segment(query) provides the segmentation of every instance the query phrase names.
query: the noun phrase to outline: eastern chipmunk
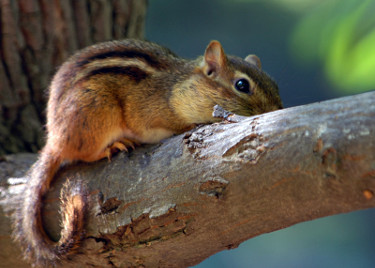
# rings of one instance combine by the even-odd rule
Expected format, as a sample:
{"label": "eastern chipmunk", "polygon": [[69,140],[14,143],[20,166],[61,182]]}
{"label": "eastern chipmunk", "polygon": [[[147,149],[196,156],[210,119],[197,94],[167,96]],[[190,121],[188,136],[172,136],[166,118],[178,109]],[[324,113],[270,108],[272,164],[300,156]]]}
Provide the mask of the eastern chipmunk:
{"label": "eastern chipmunk", "polygon": [[127,39],[129,40],[105,42],[85,48],[74,55],[61,66],[51,82],[47,110],[47,140],[38,160],[31,168],[28,174],[29,179],[23,203],[19,211],[15,213],[15,236],[22,246],[26,258],[38,266],[51,264],[75,250],[82,239],[86,201],[83,189],[76,189],[74,193],[64,193],[71,196],[63,206],[63,228],[61,232],[61,239],[57,242],[52,241],[44,231],[41,217],[42,199],[49,189],[55,174],[62,163],[79,161],[90,162],[105,158],[110,158],[114,151],[122,151],[139,143],[155,143],[174,134],[178,134],[193,128],[196,124],[209,123],[220,120],[212,116],[214,105],[218,104],[227,110],[240,115],[253,115],[282,108],[277,85],[261,68],[260,59],[254,55],[250,55],[243,59],[233,56],[227,56],[218,40],[210,42],[203,55],[194,60],[181,59],[169,50],[154,43]]}

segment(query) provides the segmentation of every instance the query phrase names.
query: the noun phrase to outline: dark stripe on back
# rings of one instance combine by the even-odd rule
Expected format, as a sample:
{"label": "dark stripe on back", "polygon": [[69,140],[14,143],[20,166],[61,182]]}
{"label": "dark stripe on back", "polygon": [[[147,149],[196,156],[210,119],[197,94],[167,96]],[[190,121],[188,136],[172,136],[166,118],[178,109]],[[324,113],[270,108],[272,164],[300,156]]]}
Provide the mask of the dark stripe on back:
{"label": "dark stripe on back", "polygon": [[124,67],[115,66],[111,67],[105,67],[96,69],[87,74],[83,79],[86,79],[92,76],[100,74],[122,75],[126,75],[127,76],[132,80],[133,80],[137,83],[146,78],[149,74],[146,72],[136,67],[132,66]]}
{"label": "dark stripe on back", "polygon": [[134,50],[127,50],[123,51],[110,51],[99,54],[94,55],[81,60],[77,61],[77,66],[80,67],[85,65],[93,61],[98,59],[117,58],[123,58],[125,61],[127,57],[129,59],[136,58],[142,60],[147,64],[151,66],[156,68],[161,69],[165,68],[164,64],[161,64],[155,57],[145,53]]}

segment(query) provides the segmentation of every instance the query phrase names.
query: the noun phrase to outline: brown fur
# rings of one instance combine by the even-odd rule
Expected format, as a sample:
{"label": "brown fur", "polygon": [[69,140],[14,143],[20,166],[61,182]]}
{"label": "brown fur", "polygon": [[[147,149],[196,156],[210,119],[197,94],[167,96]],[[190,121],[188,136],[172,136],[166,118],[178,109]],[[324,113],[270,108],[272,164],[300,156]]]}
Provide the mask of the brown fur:
{"label": "brown fur", "polygon": [[[167,49],[152,43],[130,39],[103,43],[89,47],[72,56],[59,70],[51,82],[47,112],[47,142],[38,160],[29,171],[29,181],[23,205],[15,215],[15,236],[23,248],[25,257],[34,264],[43,266],[54,263],[75,251],[83,237],[84,220],[87,203],[85,186],[79,183],[73,184],[62,192],[62,224],[61,239],[57,242],[52,242],[43,229],[41,216],[42,198],[47,193],[51,183],[61,163],[79,161],[92,162],[106,157],[110,158],[113,150],[125,150],[137,143],[155,143],[171,135],[184,132],[199,123],[208,123],[216,121],[212,116],[213,106],[218,104],[227,110],[243,115],[250,115],[282,108],[277,86],[269,76],[260,70],[260,61],[255,61],[253,56],[243,60],[236,57],[226,56],[219,42],[213,41],[209,44],[203,57],[190,61],[179,58]],[[250,80],[251,89],[249,93],[240,92],[233,86],[240,77]]]}

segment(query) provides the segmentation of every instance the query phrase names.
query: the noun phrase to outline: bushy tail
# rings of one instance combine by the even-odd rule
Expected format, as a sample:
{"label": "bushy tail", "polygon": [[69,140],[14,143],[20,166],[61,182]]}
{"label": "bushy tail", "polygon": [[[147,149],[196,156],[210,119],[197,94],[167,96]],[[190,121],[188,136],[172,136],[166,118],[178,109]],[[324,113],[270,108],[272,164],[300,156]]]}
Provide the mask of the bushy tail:
{"label": "bushy tail", "polygon": [[80,183],[69,183],[64,188],[61,194],[62,204],[61,215],[62,213],[62,226],[61,237],[59,241],[55,242],[50,239],[43,228],[42,217],[41,213],[43,196],[48,192],[51,183],[61,163],[61,159],[45,151],[41,153],[38,160],[31,168],[28,174],[29,179],[27,184],[27,188],[23,195],[23,200],[14,215],[14,237],[20,244],[24,253],[25,258],[33,264],[37,266],[55,266],[57,260],[61,259],[76,248],[82,238],[84,218],[87,201],[86,187]]}

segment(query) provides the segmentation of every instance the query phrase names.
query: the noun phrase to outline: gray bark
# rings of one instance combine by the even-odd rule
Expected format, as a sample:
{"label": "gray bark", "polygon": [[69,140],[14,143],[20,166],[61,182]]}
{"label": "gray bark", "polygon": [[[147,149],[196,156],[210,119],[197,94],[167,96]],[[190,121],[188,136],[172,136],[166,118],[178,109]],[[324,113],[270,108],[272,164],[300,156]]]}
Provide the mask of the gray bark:
{"label": "gray bark", "polygon": [[[151,267],[184,267],[196,264],[218,251],[237,247],[241,242],[258,235],[274,231],[297,223],[340,213],[375,207],[375,91],[363,94],[282,110],[248,118],[240,118],[238,123],[225,122],[199,127],[185,134],[173,137],[153,146],[140,146],[128,154],[122,153],[114,157],[110,163],[106,160],[90,164],[77,164],[62,168],[58,174],[53,189],[45,201],[44,219],[51,236],[58,237],[58,198],[60,189],[67,179],[87,181],[90,192],[90,214],[87,220],[87,237],[81,250],[81,254],[74,257],[71,266],[116,267],[140,266]],[[7,181],[4,177],[17,176],[35,160],[35,155],[22,157],[10,156],[0,163],[1,199],[5,214],[9,215],[22,194],[23,180],[11,179]],[[2,213],[0,231],[2,254],[16,254],[10,240],[9,222]],[[12,261],[20,262],[19,258],[11,259],[0,255],[1,263]]]}

